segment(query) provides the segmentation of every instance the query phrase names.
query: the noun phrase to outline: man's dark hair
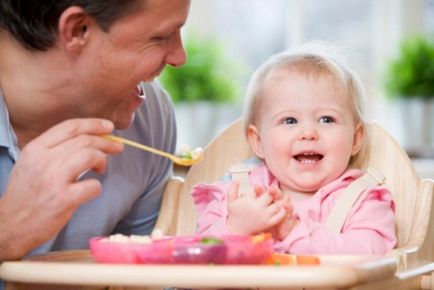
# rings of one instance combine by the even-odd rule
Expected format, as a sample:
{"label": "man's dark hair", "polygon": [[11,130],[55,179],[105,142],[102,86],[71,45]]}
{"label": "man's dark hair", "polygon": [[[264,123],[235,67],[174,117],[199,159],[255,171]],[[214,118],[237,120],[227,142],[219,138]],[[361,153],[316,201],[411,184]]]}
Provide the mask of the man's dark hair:
{"label": "man's dark hair", "polygon": [[27,49],[44,51],[51,47],[54,43],[56,39],[58,31],[58,23],[60,16],[64,10],[71,6],[78,6],[83,8],[89,15],[93,17],[103,30],[108,31],[111,25],[118,19],[124,16],[142,8],[144,1],[138,0],[38,0],[34,1],[22,0],[0,0],[0,28],[4,29],[12,35]]}

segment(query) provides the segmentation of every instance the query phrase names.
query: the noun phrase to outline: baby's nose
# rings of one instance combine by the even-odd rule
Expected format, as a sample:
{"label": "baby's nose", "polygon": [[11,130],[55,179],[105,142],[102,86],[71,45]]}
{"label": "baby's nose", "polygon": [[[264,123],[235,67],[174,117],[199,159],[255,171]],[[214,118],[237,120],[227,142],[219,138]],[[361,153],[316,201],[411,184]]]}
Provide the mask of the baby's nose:
{"label": "baby's nose", "polygon": [[301,140],[305,140],[309,141],[312,140],[316,140],[318,137],[317,131],[315,127],[315,126],[310,125],[306,125],[301,128],[300,137]]}

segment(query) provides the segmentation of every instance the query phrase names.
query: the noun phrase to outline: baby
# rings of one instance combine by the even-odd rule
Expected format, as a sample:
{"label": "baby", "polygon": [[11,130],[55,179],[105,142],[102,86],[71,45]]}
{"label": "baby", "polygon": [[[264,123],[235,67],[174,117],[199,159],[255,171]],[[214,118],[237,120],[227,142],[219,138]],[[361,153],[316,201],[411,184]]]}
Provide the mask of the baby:
{"label": "baby", "polygon": [[367,134],[363,107],[364,93],[358,77],[338,59],[326,45],[308,45],[293,51],[287,51],[274,56],[257,69],[250,81],[245,102],[244,119],[246,137],[259,162],[250,165],[247,181],[252,187],[241,192],[238,181],[225,181],[212,184],[199,184],[194,187],[192,194],[199,213],[197,234],[236,234],[249,235],[264,232],[271,232],[275,240],[275,251],[291,253],[342,254],[383,254],[392,249],[396,242],[394,201],[391,193],[385,186],[373,185],[365,189],[350,208],[340,231],[334,231],[325,223],[336,203],[345,196],[345,188],[365,174],[360,170],[352,168],[363,151],[366,144]]}

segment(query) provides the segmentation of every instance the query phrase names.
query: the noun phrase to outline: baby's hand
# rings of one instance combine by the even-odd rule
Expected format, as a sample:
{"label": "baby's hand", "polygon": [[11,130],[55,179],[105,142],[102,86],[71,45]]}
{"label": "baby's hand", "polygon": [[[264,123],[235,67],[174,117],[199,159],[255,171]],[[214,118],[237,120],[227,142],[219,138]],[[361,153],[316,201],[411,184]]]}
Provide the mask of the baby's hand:
{"label": "baby's hand", "polygon": [[242,197],[238,197],[238,190],[239,186],[238,182],[233,181],[230,187],[228,207],[228,211],[227,226],[231,232],[235,234],[248,235],[259,233],[277,225],[286,217],[287,213],[286,209],[279,203],[274,203],[274,197],[268,192],[261,188],[257,187],[254,192],[246,193]]}
{"label": "baby's hand", "polygon": [[293,206],[291,202],[290,201],[290,197],[288,196],[284,196],[281,201],[282,207],[286,209],[286,214],[283,220],[274,227],[271,232],[272,232],[273,237],[277,240],[282,240],[286,238],[286,237],[298,223],[299,221],[293,214]]}

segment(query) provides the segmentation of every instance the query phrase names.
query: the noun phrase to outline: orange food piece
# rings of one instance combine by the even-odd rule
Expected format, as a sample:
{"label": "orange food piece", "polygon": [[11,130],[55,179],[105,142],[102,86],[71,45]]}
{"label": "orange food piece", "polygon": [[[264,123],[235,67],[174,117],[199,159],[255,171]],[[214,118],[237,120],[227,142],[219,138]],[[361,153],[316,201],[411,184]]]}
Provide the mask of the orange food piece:
{"label": "orange food piece", "polygon": [[266,262],[266,264],[279,265],[319,265],[320,261],[319,257],[315,256],[303,255],[297,255],[287,254],[273,253],[270,257]]}
{"label": "orange food piece", "polygon": [[319,257],[315,256],[301,255],[297,255],[296,257],[298,266],[299,265],[318,265],[320,264],[320,260]]}
{"label": "orange food piece", "polygon": [[296,257],[295,255],[285,254],[273,253],[268,259],[266,262],[266,264],[278,265],[296,265],[297,263]]}
{"label": "orange food piece", "polygon": [[252,241],[253,243],[257,243],[261,242],[266,241],[272,238],[272,235],[269,233],[260,233],[262,234],[257,234],[253,236],[252,237]]}

